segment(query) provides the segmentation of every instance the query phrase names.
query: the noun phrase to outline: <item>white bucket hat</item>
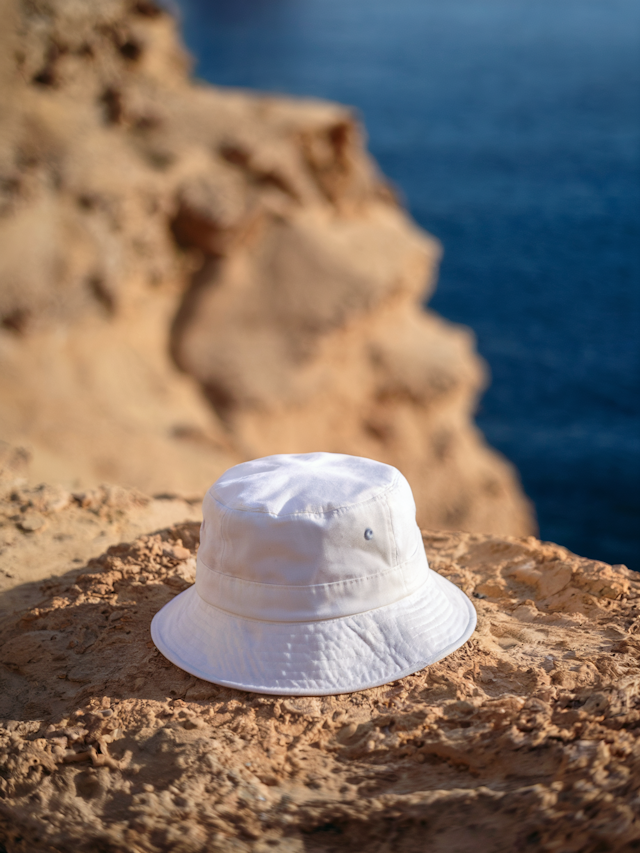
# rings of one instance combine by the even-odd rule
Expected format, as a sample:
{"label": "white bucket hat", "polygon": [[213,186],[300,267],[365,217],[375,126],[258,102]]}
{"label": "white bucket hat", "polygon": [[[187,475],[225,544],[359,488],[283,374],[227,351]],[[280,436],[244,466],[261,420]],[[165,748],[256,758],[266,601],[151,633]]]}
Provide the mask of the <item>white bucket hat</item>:
{"label": "white bucket hat", "polygon": [[205,496],[195,584],[171,600],[152,620],[151,633],[155,645],[172,663],[200,678],[226,686],[267,694],[315,695],[344,693],[381,685],[432,664],[461,646],[474,631],[477,613],[469,600],[456,586],[429,568],[415,516],[415,505],[409,484],[396,468],[369,459],[329,453],[277,455],[236,465],[222,475]]}

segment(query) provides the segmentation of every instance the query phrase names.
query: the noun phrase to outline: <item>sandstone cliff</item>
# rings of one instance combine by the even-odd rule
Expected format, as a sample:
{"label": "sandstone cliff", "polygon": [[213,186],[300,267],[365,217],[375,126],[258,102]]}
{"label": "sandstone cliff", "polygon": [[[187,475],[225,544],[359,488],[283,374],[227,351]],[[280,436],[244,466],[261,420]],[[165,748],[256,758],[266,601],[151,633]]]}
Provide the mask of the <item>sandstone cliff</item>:
{"label": "sandstone cliff", "polygon": [[[176,499],[156,502],[125,490],[97,490],[72,496],[58,488],[14,489],[0,503],[2,629],[0,635],[0,839],[8,853],[124,851],[187,853],[301,851],[507,853],[523,850],[557,853],[630,853],[640,845],[640,669],[640,575],[583,559],[558,546],[532,539],[424,531],[424,542],[432,567],[461,586],[477,606],[479,627],[469,642],[442,662],[387,686],[345,696],[285,699],[230,690],[191,677],[165,660],[150,642],[149,623],[156,610],[193,580],[199,526],[191,520],[152,533],[154,524],[191,517],[188,505]],[[135,528],[144,534],[131,543],[118,542],[118,527],[126,534]],[[40,586],[32,581],[54,571],[59,575]],[[100,539],[111,547],[99,557]]]}
{"label": "sandstone cliff", "polygon": [[486,445],[471,419],[485,376],[470,334],[420,307],[435,280],[440,247],[408,219],[367,154],[359,125],[349,110],[331,104],[262,97],[192,83],[172,19],[148,0],[5,1],[1,74],[0,192],[0,438],[28,448],[32,456],[31,477],[92,485],[105,480],[145,489],[200,493],[229,465],[244,458],[283,451],[331,450],[368,455],[398,466],[412,483],[424,525],[513,534],[532,532],[532,514],[510,466]]}

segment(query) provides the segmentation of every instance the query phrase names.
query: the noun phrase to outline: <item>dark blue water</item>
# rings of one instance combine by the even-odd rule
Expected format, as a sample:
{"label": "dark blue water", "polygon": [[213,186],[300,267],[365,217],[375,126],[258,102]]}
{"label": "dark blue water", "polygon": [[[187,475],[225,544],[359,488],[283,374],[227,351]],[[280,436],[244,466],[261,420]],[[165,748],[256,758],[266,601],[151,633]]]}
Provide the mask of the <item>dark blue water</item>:
{"label": "dark blue water", "polygon": [[482,401],[477,421],[489,439],[519,467],[526,491],[535,502],[542,535],[587,556],[640,567],[640,2],[630,0],[180,0],[186,41],[198,60],[197,75],[215,83],[333,99],[356,106],[367,125],[372,150],[385,173],[399,186],[415,219],[444,243],[445,253],[438,289],[430,305],[446,317],[473,327],[492,374],[492,384]]}

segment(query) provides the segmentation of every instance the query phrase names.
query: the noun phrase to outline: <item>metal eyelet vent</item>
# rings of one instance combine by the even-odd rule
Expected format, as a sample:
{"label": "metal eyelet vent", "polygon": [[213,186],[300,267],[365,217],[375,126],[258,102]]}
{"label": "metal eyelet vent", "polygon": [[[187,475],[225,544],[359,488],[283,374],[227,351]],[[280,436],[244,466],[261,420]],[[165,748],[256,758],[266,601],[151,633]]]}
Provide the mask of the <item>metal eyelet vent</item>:
{"label": "metal eyelet vent", "polygon": [[364,537],[367,541],[372,539],[374,535],[373,530],[369,528],[367,528],[364,532]]}

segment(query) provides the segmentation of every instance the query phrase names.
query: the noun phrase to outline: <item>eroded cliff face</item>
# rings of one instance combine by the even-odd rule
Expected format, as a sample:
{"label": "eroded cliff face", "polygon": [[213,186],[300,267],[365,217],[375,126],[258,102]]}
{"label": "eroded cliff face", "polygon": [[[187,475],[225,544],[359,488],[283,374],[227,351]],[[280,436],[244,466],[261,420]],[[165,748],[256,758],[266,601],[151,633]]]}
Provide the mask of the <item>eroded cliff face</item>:
{"label": "eroded cliff face", "polygon": [[532,532],[532,514],[511,467],[487,446],[471,420],[485,377],[470,334],[420,307],[434,281],[441,248],[407,218],[365,151],[360,127],[348,110],[332,104],[262,97],[193,84],[171,18],[148,1],[17,2],[6,5],[1,91],[0,182],[0,435],[10,443],[30,446],[33,478],[96,483],[105,479],[154,491],[202,492],[227,466],[250,456],[323,449],[371,456],[398,466],[413,485],[423,525],[516,534]]}
{"label": "eroded cliff face", "polygon": [[[150,640],[149,625],[154,612],[193,581],[198,540],[198,521],[186,521],[158,531],[153,525],[191,511],[183,501],[153,501],[136,493],[101,489],[72,496],[58,488],[15,489],[0,501],[0,605],[3,611],[0,645],[0,838],[9,853],[104,850],[184,853],[302,851],[509,853],[521,849],[549,853],[629,853],[639,847],[640,715],[640,575],[578,557],[556,545],[523,538],[423,531],[430,566],[461,586],[478,610],[478,628],[469,642],[441,662],[389,685],[348,695],[316,698],[261,696],[216,686],[190,676],[160,656]],[[132,542],[117,541],[119,524],[143,532]],[[33,581],[54,570],[59,575],[40,586]],[[111,547],[100,555],[96,550],[101,534]],[[6,578],[19,565],[20,577]]]}

